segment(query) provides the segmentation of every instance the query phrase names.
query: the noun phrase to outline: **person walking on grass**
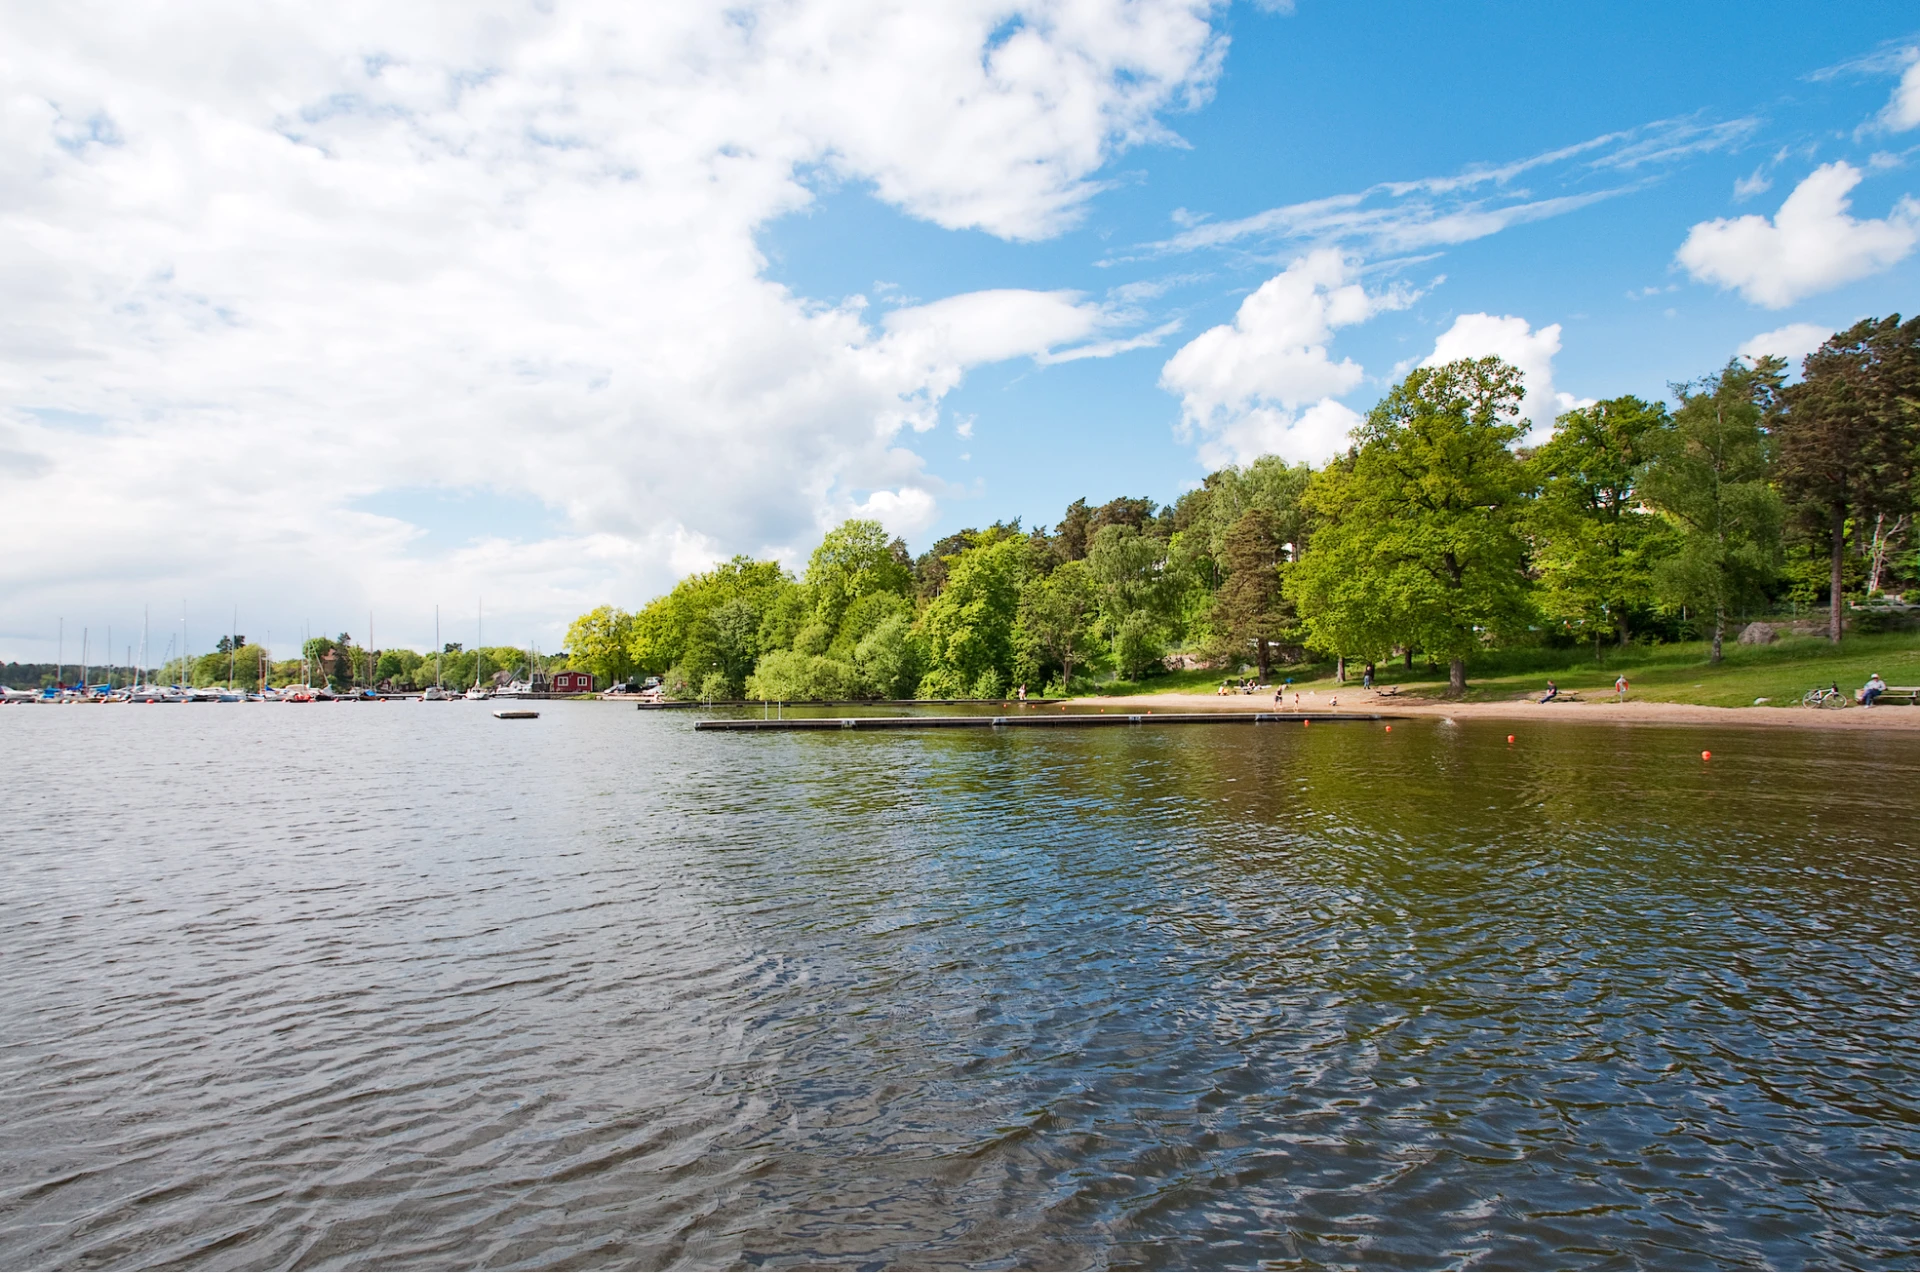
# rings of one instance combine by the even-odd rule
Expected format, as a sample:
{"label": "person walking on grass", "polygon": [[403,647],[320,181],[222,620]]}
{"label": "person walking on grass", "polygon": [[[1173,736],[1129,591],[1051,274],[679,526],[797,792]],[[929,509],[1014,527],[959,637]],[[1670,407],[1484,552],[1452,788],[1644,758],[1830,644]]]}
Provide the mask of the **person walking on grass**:
{"label": "person walking on grass", "polygon": [[1614,687],[1616,694],[1616,702],[1624,702],[1629,688],[1629,682],[1623,672],[1617,677]]}

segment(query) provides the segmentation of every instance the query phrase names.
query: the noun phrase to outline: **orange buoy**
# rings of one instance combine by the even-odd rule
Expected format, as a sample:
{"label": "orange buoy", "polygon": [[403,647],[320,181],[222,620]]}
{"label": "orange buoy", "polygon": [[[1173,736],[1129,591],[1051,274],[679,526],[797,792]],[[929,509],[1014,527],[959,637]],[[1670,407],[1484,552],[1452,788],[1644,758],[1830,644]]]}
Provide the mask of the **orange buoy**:
{"label": "orange buoy", "polygon": [[1303,727],[1310,726],[1310,719],[1303,719]]}
{"label": "orange buoy", "polygon": [[1515,741],[1515,736],[1510,733],[1507,737],[1507,741],[1511,746]]}
{"label": "orange buoy", "polygon": [[1392,728],[1391,724],[1387,724],[1385,728],[1386,732],[1391,732]]}
{"label": "orange buoy", "polygon": [[1707,750],[1703,750],[1701,754],[1702,760],[1710,760],[1712,756],[1711,752]]}

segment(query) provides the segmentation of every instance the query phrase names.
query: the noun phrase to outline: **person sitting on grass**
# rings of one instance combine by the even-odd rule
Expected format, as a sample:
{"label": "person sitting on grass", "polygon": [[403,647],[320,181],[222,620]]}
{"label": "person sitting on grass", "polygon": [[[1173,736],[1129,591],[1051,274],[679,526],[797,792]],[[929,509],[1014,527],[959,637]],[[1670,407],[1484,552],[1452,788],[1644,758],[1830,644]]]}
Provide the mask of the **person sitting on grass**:
{"label": "person sitting on grass", "polygon": [[1872,707],[1877,699],[1887,691],[1887,685],[1877,672],[1871,676],[1859,695],[1859,699],[1863,706]]}
{"label": "person sitting on grass", "polygon": [[1547,683],[1547,690],[1540,703],[1546,703],[1553,702],[1557,697],[1559,693],[1556,683],[1550,678]]}

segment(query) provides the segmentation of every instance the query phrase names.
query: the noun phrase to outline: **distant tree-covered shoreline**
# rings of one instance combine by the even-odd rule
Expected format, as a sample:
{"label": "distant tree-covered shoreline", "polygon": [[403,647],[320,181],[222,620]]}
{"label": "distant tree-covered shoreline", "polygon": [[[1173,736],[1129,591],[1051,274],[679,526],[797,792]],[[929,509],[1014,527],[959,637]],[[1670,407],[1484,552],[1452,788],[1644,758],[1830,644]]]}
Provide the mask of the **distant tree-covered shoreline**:
{"label": "distant tree-covered shoreline", "polygon": [[1892,316],[1838,332],[1805,360],[1803,380],[1788,388],[1782,359],[1739,360],[1674,390],[1672,406],[1622,395],[1563,413],[1546,443],[1525,449],[1521,373],[1491,357],[1414,370],[1373,409],[1344,452],[1317,471],[1270,456],[1218,470],[1167,507],[1139,497],[1073,502],[1054,526],[1023,527],[1018,519],[948,534],[916,558],[876,521],[851,520],[827,534],[800,575],[743,556],[688,578],[634,612],[606,605],[576,619],[566,639],[575,663],[609,682],[658,674],[675,697],[777,699],[1004,697],[1023,684],[1033,693],[1062,694],[1101,676],[1152,677],[1172,652],[1230,671],[1310,658],[1441,663],[1459,694],[1478,654],[1503,645],[1613,645],[1706,636],[1716,659],[1732,622],[1763,607],[1825,607],[1831,640],[1841,640],[1845,599],[1905,587],[1917,577],[1911,534],[1920,443],[1920,322]]}

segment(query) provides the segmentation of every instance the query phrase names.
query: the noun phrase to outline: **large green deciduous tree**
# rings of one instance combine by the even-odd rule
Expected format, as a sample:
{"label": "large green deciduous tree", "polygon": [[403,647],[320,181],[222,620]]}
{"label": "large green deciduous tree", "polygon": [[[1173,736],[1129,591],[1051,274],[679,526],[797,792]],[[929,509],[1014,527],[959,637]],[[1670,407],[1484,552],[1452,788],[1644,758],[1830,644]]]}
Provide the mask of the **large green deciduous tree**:
{"label": "large green deciduous tree", "polygon": [[1097,640],[1096,627],[1100,612],[1100,592],[1085,560],[1068,560],[1047,575],[1030,578],[1022,588],[1018,612],[1018,643],[1021,660],[1037,678],[1056,666],[1061,670],[1062,688],[1070,687],[1072,675]]}
{"label": "large green deciduous tree", "polygon": [[955,698],[969,696],[995,681],[1004,689],[1015,661],[1014,630],[1021,590],[1027,577],[1031,544],[1024,535],[1012,535],[967,549],[952,560],[943,590],[921,617],[920,626],[927,642],[928,668],[918,693],[920,698]]}
{"label": "large green deciduous tree", "polygon": [[1897,314],[1884,319],[1866,319],[1831,337],[1804,360],[1802,383],[1782,391],[1787,410],[1775,421],[1779,487],[1803,524],[1824,534],[1830,543],[1829,638],[1841,641],[1844,561],[1849,527],[1880,516],[1896,517],[1912,512],[1916,446],[1920,441],[1920,317],[1903,324]]}
{"label": "large green deciduous tree", "polygon": [[1288,575],[1288,587],[1315,645],[1336,654],[1383,655],[1395,639],[1450,658],[1450,693],[1464,693],[1467,658],[1482,646],[1483,635],[1520,627],[1530,613],[1519,524],[1529,496],[1522,467],[1510,448],[1523,431],[1518,412],[1523,390],[1520,372],[1495,357],[1418,369],[1391,390],[1357,431],[1350,458],[1315,475],[1304,498],[1313,517],[1306,551]]}
{"label": "large green deciduous tree", "polygon": [[1674,551],[1657,564],[1653,577],[1657,594],[1670,604],[1712,613],[1711,660],[1720,661],[1728,611],[1761,598],[1778,564],[1783,504],[1770,484],[1771,442],[1766,425],[1778,407],[1784,362],[1767,356],[1751,367],[1736,358],[1717,374],[1675,388],[1681,403],[1642,478],[1641,491],[1648,504],[1667,517],[1678,534]]}
{"label": "large green deciduous tree", "polygon": [[609,605],[603,605],[576,618],[570,626],[565,639],[571,662],[577,667],[591,673],[604,684],[622,682],[634,672],[635,665],[631,651],[634,623],[633,614]]}
{"label": "large green deciduous tree", "polygon": [[1653,604],[1652,565],[1665,539],[1666,524],[1640,507],[1637,478],[1671,421],[1664,407],[1626,395],[1562,414],[1552,438],[1533,453],[1531,463],[1539,492],[1529,516],[1533,564],[1542,585],[1545,611],[1599,644],[1602,634],[1610,632],[1622,646],[1631,639],[1634,621]]}
{"label": "large green deciduous tree", "polygon": [[880,698],[903,699],[913,696],[924,673],[926,661],[923,638],[913,631],[910,619],[905,614],[894,614],[883,619],[860,639],[853,651],[853,664],[860,683],[866,693]]}
{"label": "large green deciduous tree", "polygon": [[804,579],[812,598],[815,619],[837,634],[846,609],[859,599],[874,594],[893,594],[908,600],[914,593],[913,564],[903,542],[890,538],[880,522],[853,518],[828,533],[812,553]]}

